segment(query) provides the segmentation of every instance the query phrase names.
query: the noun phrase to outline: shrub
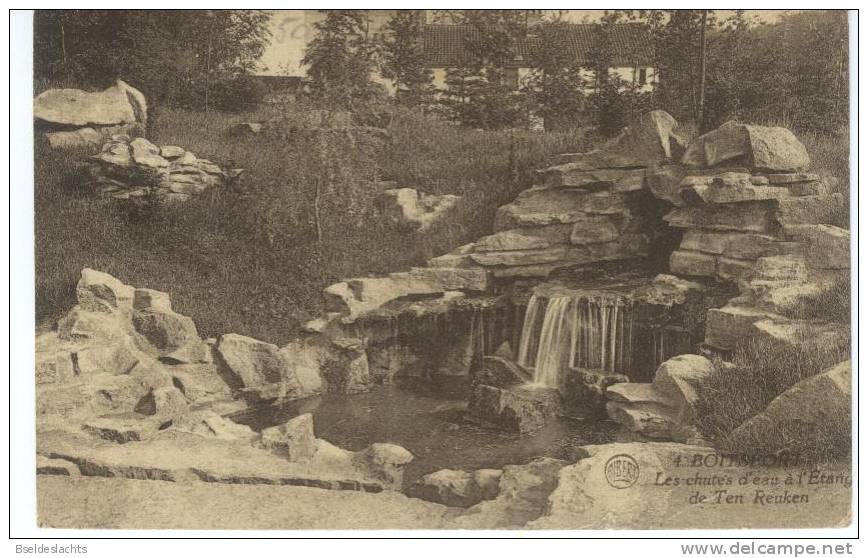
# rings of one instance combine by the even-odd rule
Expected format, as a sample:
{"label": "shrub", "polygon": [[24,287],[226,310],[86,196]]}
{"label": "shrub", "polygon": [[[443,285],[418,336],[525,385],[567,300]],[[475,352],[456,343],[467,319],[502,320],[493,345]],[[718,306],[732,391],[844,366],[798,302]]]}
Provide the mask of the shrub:
{"label": "shrub", "polygon": [[[836,344],[821,344],[803,332],[801,338],[792,344],[773,342],[766,338],[752,338],[736,347],[731,364],[717,358],[713,376],[700,387],[697,408],[698,426],[703,435],[722,450],[737,453],[755,453],[760,447],[740,447],[729,435],[734,429],[761,411],[776,397],[800,381],[813,376],[850,357],[849,337]],[[845,457],[849,451],[850,437],[804,439],[792,441],[790,451],[810,460],[821,460],[834,457]],[[780,445],[773,432],[769,431],[766,447],[772,448]]]}
{"label": "shrub", "polygon": [[230,112],[244,112],[256,110],[262,103],[269,92],[269,88],[262,81],[250,76],[244,75],[220,81],[212,85],[210,94],[215,109]]}

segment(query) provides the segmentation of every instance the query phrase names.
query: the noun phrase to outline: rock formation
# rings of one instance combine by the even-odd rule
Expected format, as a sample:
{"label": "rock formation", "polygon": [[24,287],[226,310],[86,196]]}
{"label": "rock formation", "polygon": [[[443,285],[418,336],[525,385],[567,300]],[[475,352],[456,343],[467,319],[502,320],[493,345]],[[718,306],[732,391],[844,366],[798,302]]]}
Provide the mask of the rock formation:
{"label": "rock formation", "polygon": [[128,135],[114,134],[102,147],[101,152],[91,157],[87,168],[89,186],[99,194],[121,199],[144,199],[150,197],[171,202],[184,201],[213,187],[221,187],[231,184],[242,173],[243,169],[230,169],[224,168],[206,159],[202,159],[178,146],[157,146],[142,137],[132,138]]}
{"label": "rock formation", "polygon": [[48,89],[34,98],[34,114],[37,130],[42,131],[50,146],[57,148],[82,147],[98,147],[112,135],[144,132],[147,125],[148,106],[144,94],[119,79],[115,85],[103,91],[89,92],[77,89]]}
{"label": "rock formation", "polygon": [[402,229],[414,231],[425,231],[439,221],[443,220],[454,208],[461,198],[450,194],[440,195],[426,194],[411,188],[394,188],[383,191],[378,198],[377,204],[382,215]]}

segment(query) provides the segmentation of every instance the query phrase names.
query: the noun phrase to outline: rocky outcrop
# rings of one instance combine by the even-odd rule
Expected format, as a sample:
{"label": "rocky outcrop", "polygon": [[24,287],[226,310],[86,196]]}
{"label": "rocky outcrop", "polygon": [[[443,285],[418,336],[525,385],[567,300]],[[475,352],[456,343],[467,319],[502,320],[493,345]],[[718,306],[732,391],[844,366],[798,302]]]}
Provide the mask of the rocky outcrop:
{"label": "rocky outcrop", "polygon": [[[745,339],[765,334],[768,329],[789,329],[800,320],[791,318],[807,300],[817,300],[839,284],[849,268],[849,232],[825,223],[844,205],[840,194],[829,194],[829,186],[815,174],[804,172],[810,161],[803,146],[789,130],[728,123],[692,142],[681,162],[689,168],[682,174],[670,177],[670,185],[660,189],[671,197],[677,191],[683,203],[664,217],[669,225],[684,231],[680,246],[670,257],[670,269],[673,274],[737,283],[741,293],[726,306],[708,311],[705,344],[716,349],[731,350]],[[800,326],[823,335],[832,330],[825,324],[801,320]]]}
{"label": "rocky outcrop", "polygon": [[272,427],[264,429],[261,434],[261,443],[264,448],[291,461],[306,461],[313,457],[317,449],[313,426],[313,416],[308,413],[296,417],[282,425]]}
{"label": "rocky outcrop", "polygon": [[133,138],[124,134],[114,134],[102,147],[101,152],[90,158],[88,168],[88,184],[97,194],[123,199],[144,199],[150,197],[167,201],[184,201],[213,187],[221,187],[232,184],[244,170],[224,168],[206,159],[202,159],[178,146],[157,146],[142,137]]}
{"label": "rocky outcrop", "polygon": [[90,92],[77,89],[48,89],[34,98],[34,114],[37,130],[41,130],[51,147],[59,148],[82,147],[98,147],[113,134],[143,132],[147,124],[147,103],[142,93],[119,79],[115,85],[102,91]]}
{"label": "rocky outcrop", "polygon": [[754,449],[767,453],[799,450],[790,446],[792,440],[849,440],[851,436],[851,412],[852,386],[850,361],[845,361],[821,373],[798,382],[771,401],[765,409],[745,422],[730,433],[729,440],[737,447],[747,451]]}
{"label": "rocky outcrop", "polygon": [[494,499],[498,495],[500,488],[500,480],[504,471],[497,469],[481,469],[470,472],[459,470],[443,469],[423,476],[410,486],[407,492],[409,496],[449,506],[467,508],[485,500]]}
{"label": "rocky outcrop", "polygon": [[397,188],[383,191],[378,197],[377,202],[379,210],[384,217],[401,229],[415,231],[424,231],[446,218],[454,209],[462,197],[449,194],[440,195],[426,194],[411,188]]}
{"label": "rocky outcrop", "polygon": [[467,410],[470,415],[486,424],[511,432],[526,434],[540,429],[560,412],[560,395],[557,389],[524,384],[507,388],[501,388],[479,383],[470,394]]}
{"label": "rocky outcrop", "polygon": [[695,409],[701,384],[714,373],[713,363],[700,355],[684,354],[671,358],[659,366],[651,383],[617,383],[606,388],[605,393],[608,400],[606,408],[609,418],[636,432],[653,439],[672,440],[680,442],[697,441],[699,437],[695,425],[696,413]]}
{"label": "rocky outcrop", "polygon": [[729,164],[744,165],[761,171],[776,172],[792,172],[806,170],[811,162],[804,145],[787,128],[746,125],[730,121],[718,128],[693,140],[681,160],[682,164],[691,167],[707,168],[714,167],[724,163]]}

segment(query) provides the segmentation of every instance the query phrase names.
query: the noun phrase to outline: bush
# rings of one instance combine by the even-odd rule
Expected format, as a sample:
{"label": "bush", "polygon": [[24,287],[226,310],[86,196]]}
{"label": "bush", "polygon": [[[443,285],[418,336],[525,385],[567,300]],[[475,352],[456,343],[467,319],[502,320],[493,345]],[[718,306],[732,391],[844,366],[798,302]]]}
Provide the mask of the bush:
{"label": "bush", "polygon": [[219,110],[229,112],[248,112],[257,109],[262,103],[269,92],[269,87],[256,78],[249,76],[239,76],[214,83],[211,88],[209,103],[213,103],[213,107]]}
{"label": "bush", "polygon": [[[764,409],[776,397],[800,381],[813,376],[850,357],[849,337],[838,344],[821,344],[803,333],[802,338],[792,345],[773,342],[766,338],[752,338],[736,347],[731,364],[716,359],[714,375],[700,387],[697,408],[698,426],[703,435],[722,450],[735,453],[755,453],[760,447],[740,447],[729,435],[734,429]],[[845,457],[849,453],[850,436],[836,438],[794,440],[789,451],[811,460],[820,460]],[[773,432],[769,432],[768,448],[780,445]]]}

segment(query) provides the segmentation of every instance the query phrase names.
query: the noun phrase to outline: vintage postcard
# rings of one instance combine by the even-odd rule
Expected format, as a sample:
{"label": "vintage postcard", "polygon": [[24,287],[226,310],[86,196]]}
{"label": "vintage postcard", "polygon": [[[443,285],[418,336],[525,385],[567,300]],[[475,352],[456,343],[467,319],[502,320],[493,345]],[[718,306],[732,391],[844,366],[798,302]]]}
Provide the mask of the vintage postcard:
{"label": "vintage postcard", "polygon": [[856,14],[833,10],[592,10],[482,9],[58,10],[32,12],[36,343],[35,388],[36,506],[33,524],[43,529],[222,530],[568,530],[846,529],[854,522],[851,339],[851,133],[851,42]]}

